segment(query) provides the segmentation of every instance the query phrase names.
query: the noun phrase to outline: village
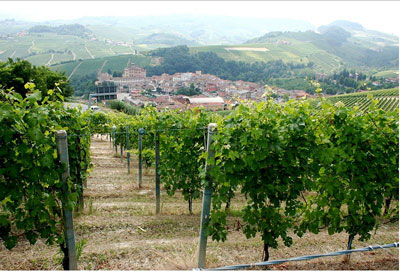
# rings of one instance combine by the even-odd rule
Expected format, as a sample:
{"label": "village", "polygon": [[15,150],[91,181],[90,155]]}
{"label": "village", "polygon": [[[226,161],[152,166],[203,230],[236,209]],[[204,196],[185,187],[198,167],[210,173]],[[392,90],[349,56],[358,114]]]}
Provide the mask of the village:
{"label": "village", "polygon": [[[133,64],[125,68],[121,77],[114,77],[108,73],[99,73],[97,83],[97,93],[92,95],[98,102],[106,100],[116,99],[127,102],[136,106],[142,106],[150,104],[160,109],[183,109],[197,107],[204,107],[211,110],[225,110],[230,108],[234,105],[246,100],[260,101],[265,99],[266,87],[252,82],[225,80],[213,75],[208,74],[204,74],[200,71],[183,73],[176,73],[172,75],[164,74],[157,76],[147,77],[146,70]],[[311,95],[301,90],[286,90],[274,87],[267,87],[276,101],[284,101],[290,99],[299,99],[305,97],[309,97]]]}

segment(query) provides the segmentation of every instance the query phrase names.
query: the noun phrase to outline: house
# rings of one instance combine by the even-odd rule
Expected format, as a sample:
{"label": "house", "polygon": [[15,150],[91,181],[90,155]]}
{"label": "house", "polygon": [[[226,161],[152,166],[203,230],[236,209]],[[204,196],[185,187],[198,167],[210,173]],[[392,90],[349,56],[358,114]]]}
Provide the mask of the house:
{"label": "house", "polygon": [[108,100],[112,100],[117,99],[117,86],[109,85],[107,86],[97,86],[96,89],[96,93],[92,94],[91,93],[91,97],[95,97],[99,103],[99,101]]}
{"label": "house", "polygon": [[190,108],[199,107],[203,107],[207,109],[216,110],[223,110],[226,106],[225,101],[220,97],[203,97],[199,98],[199,97],[194,98],[185,96],[182,96],[178,101],[184,104],[185,104]]}

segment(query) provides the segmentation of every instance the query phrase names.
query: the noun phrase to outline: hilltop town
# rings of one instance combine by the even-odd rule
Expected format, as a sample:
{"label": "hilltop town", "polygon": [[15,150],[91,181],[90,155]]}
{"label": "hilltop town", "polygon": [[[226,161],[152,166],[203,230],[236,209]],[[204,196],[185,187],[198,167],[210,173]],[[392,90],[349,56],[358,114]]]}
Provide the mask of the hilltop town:
{"label": "hilltop town", "polygon": [[[116,98],[119,100],[125,101],[137,106],[141,106],[151,104],[160,109],[166,108],[173,109],[183,109],[189,107],[201,106],[214,110],[221,110],[226,109],[244,99],[258,101],[265,99],[266,87],[252,82],[224,80],[214,75],[204,74],[200,71],[183,73],[177,73],[170,75],[165,73],[160,76],[147,77],[146,70],[131,63],[124,71],[121,77],[115,77],[107,73],[99,73],[96,84],[98,93],[94,96],[100,101]],[[279,88],[272,88],[274,98],[279,101],[290,99],[297,99],[305,96],[309,98],[310,94],[300,90],[294,90],[290,91]]]}

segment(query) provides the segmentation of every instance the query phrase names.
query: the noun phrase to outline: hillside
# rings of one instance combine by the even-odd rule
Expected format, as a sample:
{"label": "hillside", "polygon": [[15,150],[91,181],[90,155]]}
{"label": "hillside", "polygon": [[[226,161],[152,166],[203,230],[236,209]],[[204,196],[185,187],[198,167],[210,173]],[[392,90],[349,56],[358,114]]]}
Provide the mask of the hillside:
{"label": "hillside", "polygon": [[[391,89],[385,89],[373,91],[355,93],[335,96],[328,97],[327,101],[334,104],[340,101],[346,106],[351,107],[358,106],[360,110],[367,110],[369,106],[373,103],[370,98],[378,100],[377,106],[382,109],[386,111],[393,111],[399,107],[399,88],[395,88]],[[312,103],[318,108],[318,99],[315,99]]]}
{"label": "hillside", "polygon": [[[8,57],[25,59],[36,65],[51,65],[67,61],[72,61],[82,59],[91,59],[124,54],[135,54],[138,48],[127,44],[120,44],[111,42],[101,41],[95,38],[88,38],[86,34],[81,37],[77,32],[73,35],[62,35],[55,33],[48,32],[32,33],[22,32],[19,36],[0,37],[0,61],[5,61]],[[36,27],[32,31],[39,31]]]}
{"label": "hillside", "polygon": [[[84,18],[67,22],[74,23],[67,25],[63,21],[27,27],[23,32],[19,27],[19,33],[0,35],[0,61],[5,61],[8,57],[25,59],[36,65],[53,65],[65,62],[99,58],[129,54],[136,54],[155,49],[185,44],[191,46],[190,53],[213,52],[227,61],[233,60],[251,63],[281,60],[286,63],[292,63],[312,66],[314,71],[320,73],[328,73],[345,68],[353,69],[375,73],[398,68],[398,37],[364,28],[359,24],[346,21],[336,21],[326,26],[322,26],[315,32],[307,29],[307,24],[299,21],[298,31],[274,31],[257,38],[249,39],[243,44],[243,39],[267,29],[278,29],[278,22],[282,23],[281,29],[296,29],[294,26],[297,21],[289,20],[253,20],[241,18],[235,24],[230,16],[218,18],[210,17],[189,18],[185,16],[152,18],[144,16],[140,22],[140,17],[114,17]],[[5,23],[11,26],[29,26],[20,22],[9,20]],[[255,27],[256,21],[266,23],[261,27]],[[222,23],[232,23],[232,30]],[[212,27],[207,23],[207,19],[213,19]],[[213,41],[215,45],[197,46],[201,44],[208,44]],[[238,22],[243,22],[241,28]],[[247,35],[240,35],[247,31]]]}
{"label": "hillside", "polygon": [[151,45],[156,44],[160,45],[160,47],[172,46],[183,45],[195,45],[199,44],[196,41],[187,39],[183,37],[174,34],[164,33],[154,33],[136,41],[136,43],[140,45],[143,44],[147,44]]}
{"label": "hillside", "polygon": [[337,21],[329,25],[320,27],[318,32],[311,31],[295,32],[282,32],[280,31],[270,32],[260,37],[248,41],[240,45],[191,47],[191,53],[211,51],[216,53],[227,60],[231,60],[251,62],[263,61],[265,62],[273,60],[281,59],[285,62],[290,62],[306,64],[311,62],[314,63],[314,70],[323,73],[329,73],[340,68],[352,68],[361,70],[372,71],[375,69],[382,70],[387,70],[391,68],[397,68],[399,60],[398,45],[398,38],[394,36],[387,34],[365,29],[360,24],[344,21]]}
{"label": "hillside", "polygon": [[267,31],[280,30],[305,30],[316,28],[306,21],[287,19],[273,19],[239,18],[224,16],[208,16],[175,15],[171,16],[93,17],[85,17],[73,20],[60,20],[41,22],[27,22],[10,19],[0,21],[0,62],[10,57],[27,59],[36,65],[50,65],[66,61],[110,56],[141,51],[153,50],[157,48],[184,45],[237,44],[258,36]]}
{"label": "hillside", "polygon": [[[52,70],[60,72],[64,72],[67,76],[73,79],[74,75],[77,76],[84,76],[99,72],[100,68],[102,68],[101,72],[107,72],[108,70],[115,71],[121,71],[130,63],[134,63],[139,66],[144,67],[150,64],[151,58],[146,56],[136,55],[129,55],[125,54],[127,55],[114,56],[92,59],[88,59],[80,61],[73,61],[65,63],[53,65],[49,67]],[[74,72],[72,76],[71,75],[72,72]]]}
{"label": "hillside", "polygon": [[96,35],[101,36],[95,31],[101,27],[118,32],[122,29],[129,30],[129,35],[121,41],[130,41],[131,33],[136,38],[141,38],[154,33],[161,33],[178,34],[187,39],[196,41],[196,43],[206,45],[235,44],[242,43],[249,39],[259,36],[266,32],[273,31],[302,31],[315,29],[315,26],[308,22],[303,20],[271,18],[272,19],[256,18],[244,18],[228,16],[196,15],[174,14],[176,15],[156,16],[134,16],[118,17],[114,16],[100,17],[84,17],[79,19],[66,21],[54,21],[53,24],[67,24],[76,23],[90,26],[97,26],[93,29]]}

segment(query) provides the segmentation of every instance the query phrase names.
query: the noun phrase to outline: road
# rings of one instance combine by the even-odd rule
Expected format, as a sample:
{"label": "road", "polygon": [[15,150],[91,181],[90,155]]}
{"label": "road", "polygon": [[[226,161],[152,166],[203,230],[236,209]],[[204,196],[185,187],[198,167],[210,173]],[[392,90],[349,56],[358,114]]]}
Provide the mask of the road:
{"label": "road", "polygon": [[79,103],[66,102],[64,103],[66,107],[71,108],[78,108],[80,105],[82,108],[81,110],[82,112],[87,110],[88,109],[88,105]]}

